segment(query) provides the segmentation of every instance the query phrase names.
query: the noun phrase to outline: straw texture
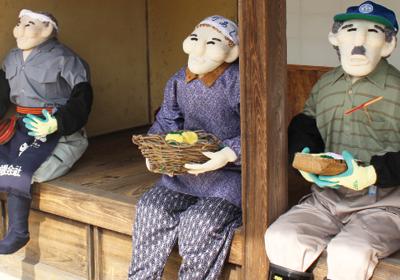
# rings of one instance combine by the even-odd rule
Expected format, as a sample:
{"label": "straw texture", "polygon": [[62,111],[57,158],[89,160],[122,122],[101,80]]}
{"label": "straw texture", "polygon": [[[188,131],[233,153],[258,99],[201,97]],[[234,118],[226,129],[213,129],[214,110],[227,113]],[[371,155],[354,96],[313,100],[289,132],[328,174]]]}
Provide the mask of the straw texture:
{"label": "straw texture", "polygon": [[[170,176],[183,175],[187,173],[187,169],[183,166],[188,163],[196,163],[201,164],[206,162],[210,159],[201,152],[216,152],[222,148],[220,140],[212,134],[204,133],[204,131],[194,131],[198,136],[199,140],[193,144],[189,144],[184,142],[178,143],[172,140],[165,140],[165,136],[171,132],[161,132],[156,134],[142,135],[133,135],[132,140],[134,144],[138,145],[144,157],[148,158],[150,165],[150,171],[156,173],[166,174]],[[173,132],[182,132],[180,129]]]}

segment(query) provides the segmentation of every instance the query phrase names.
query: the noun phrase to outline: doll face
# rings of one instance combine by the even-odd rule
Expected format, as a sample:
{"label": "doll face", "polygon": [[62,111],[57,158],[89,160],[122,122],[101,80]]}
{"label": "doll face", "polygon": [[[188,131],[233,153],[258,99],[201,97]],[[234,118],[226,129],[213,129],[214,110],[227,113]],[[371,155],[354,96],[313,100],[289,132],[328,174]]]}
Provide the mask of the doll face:
{"label": "doll face", "polygon": [[189,70],[193,73],[199,75],[204,75],[213,71],[225,62],[233,62],[236,58],[232,51],[236,47],[230,48],[229,43],[222,34],[210,27],[206,26],[204,27],[200,27],[194,30],[192,34],[185,39],[183,43],[183,51],[189,55],[188,64]]}
{"label": "doll face", "polygon": [[344,70],[350,75],[359,77],[367,75],[373,71],[381,59],[391,54],[395,47],[395,37],[390,43],[385,41],[385,35],[384,30],[385,26],[379,23],[361,19],[355,19],[351,20],[345,21],[336,34],[330,33],[329,35],[329,39],[332,44],[339,47],[341,59],[341,64]]}
{"label": "doll face", "polygon": [[32,18],[28,16],[24,16],[20,18],[18,24],[14,28],[13,32],[14,36],[17,40],[16,40],[18,48],[25,50],[30,50],[34,48],[44,42],[48,39],[48,35],[47,29],[52,28],[52,24],[49,24],[49,27],[45,27],[45,25],[41,21]]}

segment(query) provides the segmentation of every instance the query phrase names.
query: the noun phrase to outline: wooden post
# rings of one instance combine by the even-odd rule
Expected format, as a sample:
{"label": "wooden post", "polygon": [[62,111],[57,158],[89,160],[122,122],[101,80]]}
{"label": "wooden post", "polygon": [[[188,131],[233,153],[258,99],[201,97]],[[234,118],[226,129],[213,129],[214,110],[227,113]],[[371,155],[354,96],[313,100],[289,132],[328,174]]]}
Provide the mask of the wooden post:
{"label": "wooden post", "polygon": [[243,204],[244,226],[244,235],[242,279],[267,279],[268,263],[264,243],[264,234],[267,227],[281,214],[287,210],[287,123],[287,82],[286,47],[286,0],[239,0],[240,73],[241,93],[242,143]]}

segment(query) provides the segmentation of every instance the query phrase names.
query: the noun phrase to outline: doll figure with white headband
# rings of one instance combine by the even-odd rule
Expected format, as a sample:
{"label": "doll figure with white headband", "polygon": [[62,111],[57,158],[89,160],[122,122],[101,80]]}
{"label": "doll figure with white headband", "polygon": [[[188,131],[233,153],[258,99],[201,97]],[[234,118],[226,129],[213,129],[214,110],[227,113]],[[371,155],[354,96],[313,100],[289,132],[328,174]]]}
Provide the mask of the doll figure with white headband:
{"label": "doll figure with white headband", "polygon": [[199,23],[183,43],[183,51],[189,55],[188,63],[169,79],[164,92],[164,100],[155,122],[148,133],[152,134],[163,131],[182,130],[202,130],[215,135],[222,140],[223,149],[214,153],[204,153],[210,160],[203,164],[187,164],[188,174],[170,177],[166,175],[139,199],[133,229],[133,250],[128,279],[161,279],[164,267],[175,243],[179,240],[179,250],[183,260],[179,273],[179,279],[219,279],[232,239],[234,231],[242,223],[241,202],[241,177],[240,94],[238,57],[239,53],[238,27],[234,22],[221,16],[212,16]]}
{"label": "doll figure with white headband", "polygon": [[0,73],[0,118],[4,117],[11,103],[17,106],[16,132],[8,142],[0,146],[0,192],[6,192],[9,222],[7,235],[0,243],[0,254],[11,254],[25,246],[30,239],[28,224],[29,213],[32,196],[32,184],[53,179],[65,174],[80,157],[86,149],[88,144],[84,127],[88,119],[91,108],[93,96],[90,81],[90,73],[88,64],[69,48],[59,42],[57,38],[59,28],[57,20],[52,14],[44,12],[34,12],[24,9],[20,13],[18,22],[14,28],[13,33],[17,43],[17,47],[11,50],[4,59]]}

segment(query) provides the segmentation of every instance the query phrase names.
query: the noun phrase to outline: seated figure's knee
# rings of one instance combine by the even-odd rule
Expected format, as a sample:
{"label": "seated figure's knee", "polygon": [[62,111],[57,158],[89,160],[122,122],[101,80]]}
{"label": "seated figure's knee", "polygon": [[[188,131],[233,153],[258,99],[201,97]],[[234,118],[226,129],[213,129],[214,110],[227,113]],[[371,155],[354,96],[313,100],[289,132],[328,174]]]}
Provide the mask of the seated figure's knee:
{"label": "seated figure's knee", "polygon": [[275,222],[268,228],[264,236],[265,240],[265,245],[268,257],[274,260],[273,255],[277,254],[281,255],[286,253],[286,251],[291,251],[291,249],[294,244],[298,244],[299,238],[300,229],[293,224],[287,223],[283,223]]}
{"label": "seated figure's knee", "polygon": [[374,249],[366,242],[362,242],[356,241],[357,242],[346,241],[342,239],[333,238],[327,247],[328,259],[328,263],[338,265],[341,267],[347,266],[351,264],[350,266],[356,267],[364,264],[369,262],[373,256]]}

